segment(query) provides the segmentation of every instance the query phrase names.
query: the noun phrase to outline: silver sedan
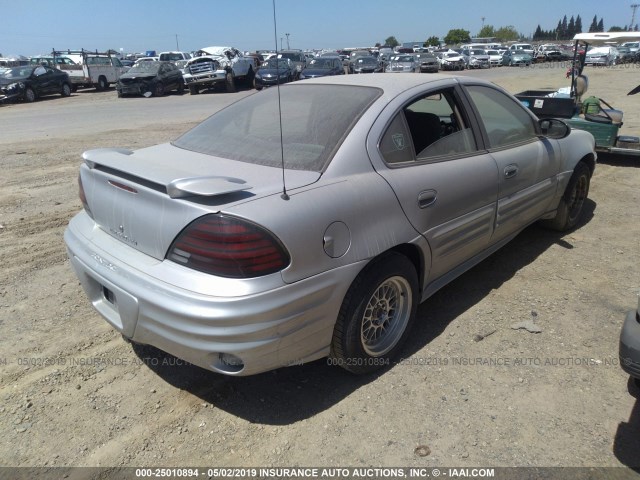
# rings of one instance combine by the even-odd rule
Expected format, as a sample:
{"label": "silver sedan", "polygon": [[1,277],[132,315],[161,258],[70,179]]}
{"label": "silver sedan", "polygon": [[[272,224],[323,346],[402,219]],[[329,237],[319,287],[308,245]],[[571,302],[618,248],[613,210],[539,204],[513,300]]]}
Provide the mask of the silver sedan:
{"label": "silver sedan", "polygon": [[558,231],[573,228],[580,220],[596,160],[592,135],[571,129],[559,120],[539,120],[497,85],[466,77],[388,74],[342,76],[296,82],[274,89],[255,93],[222,110],[171,143],[134,151],[115,148],[86,151],[79,175],[79,190],[84,209],[72,219],[64,235],[71,263],[95,309],[128,340],[157,347],[203,368],[229,375],[248,375],[326,357],[356,374],[386,367],[398,355],[409,332],[419,303],[499,248],[529,225],[541,219]]}

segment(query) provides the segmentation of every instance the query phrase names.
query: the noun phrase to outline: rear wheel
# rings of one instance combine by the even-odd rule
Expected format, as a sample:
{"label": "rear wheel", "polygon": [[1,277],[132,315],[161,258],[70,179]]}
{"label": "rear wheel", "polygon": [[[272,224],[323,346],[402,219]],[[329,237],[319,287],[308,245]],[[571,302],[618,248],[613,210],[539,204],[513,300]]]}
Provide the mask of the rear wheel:
{"label": "rear wheel", "polygon": [[543,221],[543,224],[549,228],[560,231],[565,231],[575,227],[583,215],[585,202],[588,196],[591,175],[591,171],[585,163],[581,162],[576,166],[567,186],[564,194],[560,201],[555,218]]}
{"label": "rear wheel", "polygon": [[374,261],[358,275],[349,289],[342,304],[334,330],[331,348],[331,361],[353,373],[360,374],[366,373],[385,367],[398,352],[405,340],[415,316],[419,299],[417,273],[412,263],[404,256],[397,253],[390,253]]}
{"label": "rear wheel", "polygon": [[71,88],[69,84],[65,83],[62,86],[61,95],[64,97],[69,97],[71,94]]}
{"label": "rear wheel", "polygon": [[177,89],[177,93],[179,94],[183,94],[184,92],[184,83],[180,82],[178,85]]}
{"label": "rear wheel", "polygon": [[102,76],[100,76],[97,84],[96,89],[102,91],[108,89],[109,84],[107,81],[106,77]]}

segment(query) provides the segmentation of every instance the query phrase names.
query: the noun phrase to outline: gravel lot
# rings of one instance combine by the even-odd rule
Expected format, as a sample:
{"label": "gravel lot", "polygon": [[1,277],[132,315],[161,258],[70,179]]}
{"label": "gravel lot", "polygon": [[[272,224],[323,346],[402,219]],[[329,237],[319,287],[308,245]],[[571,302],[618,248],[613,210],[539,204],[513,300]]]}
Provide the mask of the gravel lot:
{"label": "gravel lot", "polygon": [[[625,312],[634,307],[640,286],[640,162],[602,156],[593,178],[586,222],[564,236],[533,225],[511,243],[420,306],[416,327],[401,362],[377,376],[355,377],[322,361],[246,378],[230,378],[205,371],[149,347],[132,347],[92,310],[69,266],[61,235],[70,218],[80,209],[76,179],[83,150],[111,146],[139,148],[171,140],[219,108],[252,91],[144,98],[117,99],[114,89],[104,92],[80,91],[68,98],[53,97],[33,103],[0,106],[1,185],[0,192],[0,415],[0,465],[7,466],[493,466],[640,466],[640,394],[618,366],[618,337]],[[625,133],[640,135],[640,96],[625,97],[639,82],[637,67],[589,69],[592,93],[625,110]],[[529,69],[506,67],[468,73],[490,79],[512,92],[564,86],[564,68],[538,66]],[[533,319],[542,333],[511,329],[512,324]],[[623,477],[637,475],[631,470],[621,470]]]}

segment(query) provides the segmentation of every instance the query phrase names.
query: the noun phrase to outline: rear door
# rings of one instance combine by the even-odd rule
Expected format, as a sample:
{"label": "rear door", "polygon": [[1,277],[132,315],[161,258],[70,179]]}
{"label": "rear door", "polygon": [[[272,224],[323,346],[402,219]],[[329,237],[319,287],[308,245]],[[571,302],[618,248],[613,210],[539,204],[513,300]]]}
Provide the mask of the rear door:
{"label": "rear door", "polygon": [[430,280],[440,277],[488,247],[493,229],[498,185],[498,172],[493,157],[480,148],[457,87],[447,80],[445,87],[428,90],[401,103],[390,103],[391,114],[381,116],[382,127],[374,127],[367,146],[377,171],[392,187],[407,217],[415,229],[427,239],[431,248],[432,265],[426,265]]}

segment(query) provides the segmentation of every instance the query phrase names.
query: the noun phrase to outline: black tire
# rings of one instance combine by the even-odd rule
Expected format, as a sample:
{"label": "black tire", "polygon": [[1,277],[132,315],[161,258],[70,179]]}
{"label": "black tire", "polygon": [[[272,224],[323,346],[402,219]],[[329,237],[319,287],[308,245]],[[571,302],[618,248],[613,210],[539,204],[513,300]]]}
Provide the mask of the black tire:
{"label": "black tire", "polygon": [[225,78],[225,84],[227,93],[235,93],[236,91],[235,83],[235,79],[232,72],[227,72]]}
{"label": "black tire", "polygon": [[165,88],[163,83],[161,82],[157,82],[154,86],[153,92],[153,96],[157,97],[161,97],[164,96],[165,92]]}
{"label": "black tire", "polygon": [[98,82],[96,86],[96,89],[100,91],[103,91],[108,89],[109,85],[106,78],[104,76],[100,76],[98,80]]}
{"label": "black tire", "polygon": [[553,219],[543,221],[543,225],[549,228],[559,231],[565,231],[575,227],[583,215],[585,202],[587,198],[590,184],[591,172],[590,168],[583,162],[579,162],[576,166],[563,195],[559,203],[556,215]]}
{"label": "black tire", "polygon": [[189,85],[189,89],[190,95],[195,95],[199,94],[199,89],[197,85]]}
{"label": "black tire", "polygon": [[177,93],[181,95],[184,93],[184,83],[180,82],[178,85],[177,89]]}
{"label": "black tire", "polygon": [[28,87],[25,91],[24,96],[24,100],[29,103],[31,103],[35,101],[37,97],[35,92],[32,88]]}
{"label": "black tire", "polygon": [[330,357],[330,362],[356,374],[368,373],[388,366],[391,360],[399,351],[405,341],[415,317],[419,299],[419,290],[417,274],[413,264],[403,255],[396,253],[389,253],[373,261],[357,276],[344,298],[334,329]]}
{"label": "black tire", "polygon": [[71,86],[67,83],[63,83],[61,91],[61,95],[64,97],[69,97],[71,94]]}
{"label": "black tire", "polygon": [[245,80],[247,85],[250,89],[254,87],[254,82],[255,74],[252,68],[250,67]]}

